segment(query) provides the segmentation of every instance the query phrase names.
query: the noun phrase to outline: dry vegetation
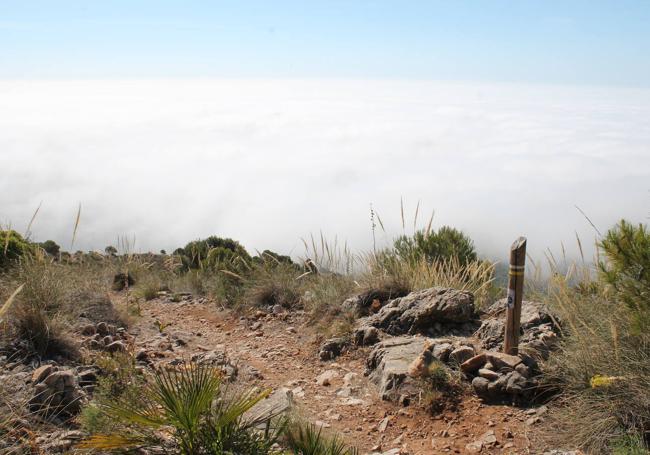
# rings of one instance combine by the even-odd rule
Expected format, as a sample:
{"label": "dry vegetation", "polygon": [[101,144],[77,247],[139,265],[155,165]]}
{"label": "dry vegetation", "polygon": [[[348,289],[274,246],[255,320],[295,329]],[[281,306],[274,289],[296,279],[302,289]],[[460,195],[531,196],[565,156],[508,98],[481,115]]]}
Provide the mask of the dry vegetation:
{"label": "dry vegetation", "polygon": [[[355,319],[340,304],[355,293],[374,292],[397,297],[418,289],[441,286],[471,291],[480,307],[490,303],[502,293],[494,283],[494,264],[477,258],[471,240],[451,229],[432,231],[430,221],[427,228],[399,238],[392,246],[362,255],[352,255],[346,246],[312,238],[305,245],[319,272],[269,251],[251,257],[235,240],[215,238],[194,242],[170,255],[118,255],[107,248],[106,254],[52,255],[12,233],[4,232],[5,250],[18,253],[3,262],[0,280],[1,353],[11,358],[38,359],[52,358],[83,363],[71,334],[81,313],[89,320],[114,320],[125,326],[138,315],[140,302],[154,298],[162,291],[210,296],[221,307],[244,313],[276,306],[304,310],[312,322],[331,335],[347,336]],[[650,341],[647,328],[650,312],[650,237],[644,228],[622,224],[608,233],[599,246],[602,256],[597,270],[574,266],[565,274],[556,273],[533,291],[558,314],[564,335],[559,349],[543,367],[548,394],[553,404],[547,427],[549,437],[562,445],[595,453],[644,454],[650,431]],[[132,357],[95,359],[106,373],[100,380],[92,402],[83,410],[79,421],[92,436],[85,446],[106,449],[132,445],[160,444],[160,427],[173,428],[171,445],[183,453],[222,453],[230,449],[240,453],[272,453],[277,441],[296,454],[341,454],[354,452],[336,439],[324,438],[316,428],[300,423],[276,420],[264,435],[251,430],[261,422],[247,422],[238,418],[263,395],[248,394],[227,396],[216,409],[210,404],[223,393],[216,372],[191,366],[179,372],[152,372],[143,377],[133,367]],[[29,442],[21,407],[0,389],[0,436]],[[451,397],[456,382],[441,369],[430,371],[422,399],[434,406],[444,393]],[[114,309],[107,297],[116,274],[132,277],[134,284],[125,290],[129,307]]]}

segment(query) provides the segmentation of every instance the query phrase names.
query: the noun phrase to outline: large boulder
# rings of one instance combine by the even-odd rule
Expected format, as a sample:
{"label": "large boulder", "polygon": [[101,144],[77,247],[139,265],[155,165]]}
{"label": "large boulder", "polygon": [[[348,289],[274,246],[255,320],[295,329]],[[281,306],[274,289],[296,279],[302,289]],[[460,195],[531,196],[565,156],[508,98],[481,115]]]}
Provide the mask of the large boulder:
{"label": "large boulder", "polygon": [[403,297],[391,300],[376,313],[364,319],[357,330],[365,330],[365,327],[371,326],[382,330],[392,335],[417,334],[424,334],[434,336],[448,333],[461,335],[469,329],[471,333],[473,324],[477,319],[474,307],[474,296],[469,292],[439,287],[436,287],[413,292]]}

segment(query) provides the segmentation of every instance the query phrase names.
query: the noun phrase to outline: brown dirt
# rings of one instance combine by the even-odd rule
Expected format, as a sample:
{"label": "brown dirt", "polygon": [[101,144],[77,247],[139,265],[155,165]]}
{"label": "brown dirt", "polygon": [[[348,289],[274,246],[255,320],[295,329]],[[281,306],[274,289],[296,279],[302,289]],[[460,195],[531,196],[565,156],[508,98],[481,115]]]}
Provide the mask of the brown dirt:
{"label": "brown dirt", "polygon": [[[256,332],[249,327],[255,318],[244,318],[209,303],[200,304],[191,302],[171,303],[156,299],[142,304],[142,315],[129,330],[136,335],[136,347],[148,346],[160,336],[154,320],[169,326],[164,331],[170,334],[183,333],[188,345],[164,353],[169,360],[176,358],[186,359],[195,353],[214,349],[216,345],[224,345],[231,359],[238,361],[241,367],[238,383],[276,389],[280,387],[302,388],[304,396],[295,390],[294,397],[300,413],[311,421],[321,423],[340,433],[347,442],[356,446],[365,454],[380,447],[383,452],[397,447],[410,454],[471,453],[465,446],[477,440],[487,431],[493,430],[498,442],[496,447],[484,447],[481,453],[508,454],[539,453],[532,448],[527,434],[531,429],[524,423],[528,417],[523,410],[509,406],[487,406],[469,393],[465,393],[457,409],[443,411],[441,415],[432,416],[418,402],[406,407],[380,400],[375,387],[363,374],[368,350],[360,349],[346,353],[334,361],[324,363],[318,359],[318,340],[322,338],[314,327],[306,324],[304,315],[297,313],[281,317],[270,315],[259,319],[263,326]],[[363,400],[364,404],[348,405],[336,392],[342,387],[344,375],[349,372],[357,373],[361,392],[354,397]],[[328,368],[336,370],[341,374],[328,386],[319,386],[314,379]],[[246,365],[252,366],[261,373],[262,378],[255,378],[246,374]],[[386,416],[390,420],[384,432],[380,432],[379,425]],[[122,300],[124,296],[116,295],[116,299]]]}

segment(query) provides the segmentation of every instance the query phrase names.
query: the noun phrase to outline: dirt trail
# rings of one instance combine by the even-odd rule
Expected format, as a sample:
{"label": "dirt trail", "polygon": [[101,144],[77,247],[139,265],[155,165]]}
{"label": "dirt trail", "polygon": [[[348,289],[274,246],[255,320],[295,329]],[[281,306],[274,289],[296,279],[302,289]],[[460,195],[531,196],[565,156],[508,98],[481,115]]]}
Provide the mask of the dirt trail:
{"label": "dirt trail", "polygon": [[[257,321],[243,319],[208,302],[191,301],[176,303],[156,299],[142,304],[142,315],[130,330],[136,337],[136,347],[152,349],[165,357],[160,360],[187,359],[194,354],[213,350],[222,344],[230,358],[239,364],[238,384],[275,389],[286,387],[292,390],[299,412],[309,419],[339,432],[346,441],[356,446],[364,453],[397,449],[409,454],[458,453],[479,453],[471,444],[479,441],[486,432],[493,431],[497,444],[484,444],[480,453],[533,453],[527,433],[530,429],[524,422],[530,417],[524,410],[507,406],[487,406],[471,395],[465,396],[457,410],[432,416],[416,403],[406,407],[380,400],[374,385],[363,375],[368,349],[360,349],[345,354],[330,363],[318,360],[317,334],[312,326],[306,325],[303,314],[291,314],[280,317],[271,314],[259,319],[260,327],[253,331],[250,326]],[[156,345],[162,338],[154,321],[164,324],[164,333],[183,339],[185,346],[174,346],[172,350],[157,350]],[[316,378],[326,370],[335,370],[340,374],[327,386],[316,384]],[[341,391],[346,373],[356,373],[347,378],[358,392],[348,396]]]}

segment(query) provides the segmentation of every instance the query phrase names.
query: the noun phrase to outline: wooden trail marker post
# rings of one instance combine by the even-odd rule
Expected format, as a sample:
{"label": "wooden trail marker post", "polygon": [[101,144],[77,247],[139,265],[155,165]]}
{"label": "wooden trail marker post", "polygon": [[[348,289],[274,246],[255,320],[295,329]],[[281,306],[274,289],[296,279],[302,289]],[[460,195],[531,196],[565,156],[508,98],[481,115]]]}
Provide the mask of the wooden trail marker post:
{"label": "wooden trail marker post", "polygon": [[504,353],[517,356],[519,343],[520,329],[521,307],[523,298],[523,290],[526,252],[526,243],[527,241],[525,237],[520,237],[511,245],[510,256],[509,275],[507,297],[506,322],[504,342]]}

